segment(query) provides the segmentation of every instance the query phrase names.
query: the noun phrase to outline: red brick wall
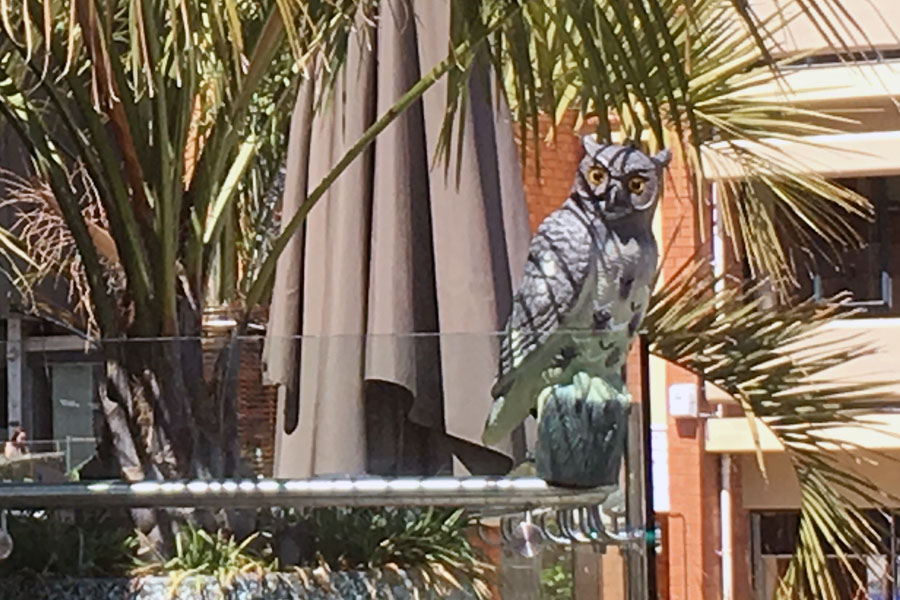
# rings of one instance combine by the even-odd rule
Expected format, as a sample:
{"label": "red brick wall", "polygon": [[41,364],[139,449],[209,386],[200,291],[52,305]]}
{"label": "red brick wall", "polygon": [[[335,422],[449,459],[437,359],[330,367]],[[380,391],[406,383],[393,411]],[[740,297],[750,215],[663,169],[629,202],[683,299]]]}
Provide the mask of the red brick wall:
{"label": "red brick wall", "polygon": [[734,600],[752,600],[755,596],[753,591],[752,568],[750,552],[751,546],[750,518],[749,511],[743,508],[741,500],[743,496],[741,482],[739,461],[733,459],[732,464],[731,482],[733,515],[732,524],[733,535],[732,542],[733,550]]}
{"label": "red brick wall", "polygon": [[[563,203],[570,193],[576,168],[583,155],[583,150],[579,134],[588,131],[588,127],[582,127],[579,131],[575,130],[576,116],[573,114],[558,125],[555,138],[541,144],[539,153],[540,171],[536,168],[538,162],[530,140],[525,149],[525,166],[523,175],[532,231],[536,230],[541,221]],[[550,118],[542,117],[539,121],[541,138],[545,139],[550,131]]]}
{"label": "red brick wall", "polygon": [[[237,406],[238,414],[238,432],[241,451],[244,458],[259,474],[272,475],[274,460],[274,445],[277,402],[277,387],[263,385],[261,375],[261,364],[262,340],[245,340],[241,346],[241,360],[238,378]],[[218,355],[221,340],[211,337],[204,345],[206,373],[211,373]],[[256,449],[260,451],[258,457]]]}
{"label": "red brick wall", "polygon": [[262,385],[261,363],[262,341],[243,342],[238,385],[238,431],[242,453],[248,461],[259,473],[271,476],[273,472],[274,458],[274,440],[277,405],[277,387]]}

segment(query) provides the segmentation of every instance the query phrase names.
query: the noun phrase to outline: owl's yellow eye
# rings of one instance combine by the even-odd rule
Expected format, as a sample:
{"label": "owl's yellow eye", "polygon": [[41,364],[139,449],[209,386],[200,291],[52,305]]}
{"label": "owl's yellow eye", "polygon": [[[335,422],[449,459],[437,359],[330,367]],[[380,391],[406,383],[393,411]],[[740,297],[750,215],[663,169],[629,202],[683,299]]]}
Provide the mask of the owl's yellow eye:
{"label": "owl's yellow eye", "polygon": [[604,184],[607,182],[609,175],[607,169],[596,165],[589,168],[587,172],[587,181],[593,186],[599,186]]}
{"label": "owl's yellow eye", "polygon": [[640,194],[644,191],[647,181],[644,177],[636,176],[628,179],[628,188],[631,193],[636,194]]}

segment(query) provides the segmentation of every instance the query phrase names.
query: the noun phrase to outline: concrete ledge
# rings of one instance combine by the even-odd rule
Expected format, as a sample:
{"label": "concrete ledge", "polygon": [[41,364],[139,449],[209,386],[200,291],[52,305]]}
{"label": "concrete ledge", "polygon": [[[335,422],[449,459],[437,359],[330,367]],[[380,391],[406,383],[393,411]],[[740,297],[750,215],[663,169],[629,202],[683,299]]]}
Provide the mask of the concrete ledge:
{"label": "concrete ledge", "polygon": [[[738,141],[734,143],[791,171],[799,173],[816,173],[826,177],[853,177],[894,175],[900,173],[900,155],[896,150],[900,137],[900,131],[879,131],[875,132],[807,136],[800,142],[774,138],[765,139],[760,143]],[[703,168],[705,177],[715,180],[741,178],[743,170],[727,144],[717,142],[702,148],[704,160]]]}
{"label": "concrete ledge", "polygon": [[[856,425],[841,426],[822,428],[819,433],[825,449],[840,450],[842,444],[867,450],[900,450],[900,414],[873,414],[868,416],[859,416],[860,423]],[[728,454],[755,453],[757,449],[748,420],[742,416],[732,418],[714,418],[707,421],[706,451],[711,453]],[[784,452],[784,448],[770,428],[762,420],[756,419],[760,447],[763,452]]]}

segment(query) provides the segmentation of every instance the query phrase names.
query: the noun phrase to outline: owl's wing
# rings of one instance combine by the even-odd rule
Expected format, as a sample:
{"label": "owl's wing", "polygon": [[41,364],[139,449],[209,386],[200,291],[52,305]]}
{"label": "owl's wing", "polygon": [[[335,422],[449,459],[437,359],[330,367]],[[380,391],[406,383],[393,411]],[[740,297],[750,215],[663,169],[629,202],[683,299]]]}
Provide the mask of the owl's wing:
{"label": "owl's wing", "polygon": [[532,408],[534,399],[521,399],[522,406],[509,406],[508,400],[518,404],[520,400],[503,399],[519,376],[539,377],[546,366],[540,363],[553,360],[550,337],[562,326],[575,307],[596,263],[592,250],[596,245],[592,236],[596,234],[581,212],[575,209],[568,202],[541,224],[531,243],[522,281],[514,296],[510,314],[501,339],[498,374],[491,392],[496,402],[485,432],[492,438],[491,431],[506,430],[509,423],[522,421]]}
{"label": "owl's wing", "polygon": [[527,364],[532,356],[564,322],[578,300],[591,269],[594,265],[589,225],[580,212],[571,208],[568,203],[548,217],[541,225],[532,240],[521,283],[514,296],[510,313],[501,340],[498,374],[491,395],[497,397],[503,395],[510,386],[518,371]]}

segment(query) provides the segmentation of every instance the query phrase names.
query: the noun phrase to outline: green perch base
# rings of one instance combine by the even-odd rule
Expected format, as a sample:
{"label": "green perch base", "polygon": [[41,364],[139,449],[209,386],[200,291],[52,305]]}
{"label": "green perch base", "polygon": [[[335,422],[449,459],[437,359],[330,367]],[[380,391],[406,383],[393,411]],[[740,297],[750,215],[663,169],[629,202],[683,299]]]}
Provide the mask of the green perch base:
{"label": "green perch base", "polygon": [[537,476],[551,485],[574,488],[589,488],[618,485],[627,439],[628,418],[631,402],[626,392],[597,378],[590,378],[579,372],[571,385],[556,385],[546,391],[539,418],[535,462]]}

